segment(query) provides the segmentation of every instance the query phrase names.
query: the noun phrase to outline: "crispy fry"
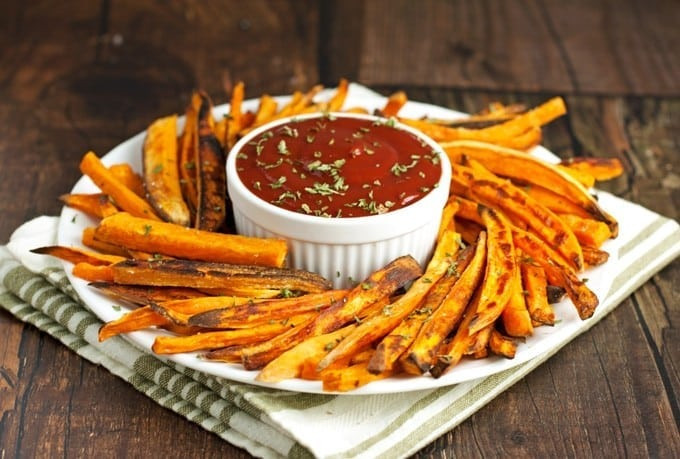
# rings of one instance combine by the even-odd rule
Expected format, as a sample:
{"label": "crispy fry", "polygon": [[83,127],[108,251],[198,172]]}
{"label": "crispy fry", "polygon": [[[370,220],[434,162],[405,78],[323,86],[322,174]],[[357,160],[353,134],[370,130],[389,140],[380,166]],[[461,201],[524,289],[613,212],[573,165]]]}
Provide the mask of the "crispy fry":
{"label": "crispy fry", "polygon": [[577,181],[583,186],[588,189],[593,187],[595,184],[595,179],[592,175],[587,172],[583,170],[578,169],[574,169],[564,166],[561,164],[557,164],[556,167]]}
{"label": "crispy fry", "polygon": [[470,129],[458,127],[450,127],[433,124],[425,121],[406,119],[400,119],[404,123],[421,130],[427,135],[440,142],[445,142],[457,140],[475,140],[504,145],[507,139],[513,139],[525,133],[531,129],[539,127],[566,113],[566,108],[562,99],[558,97],[549,100],[543,104],[527,112],[517,116],[503,123],[481,129]]}
{"label": "crispy fry", "polygon": [[168,287],[138,286],[117,284],[109,282],[92,282],[89,285],[115,298],[139,305],[147,305],[152,302],[157,303],[167,301],[202,297],[206,295],[198,290],[188,288],[178,287]]}
{"label": "crispy fry", "polygon": [[483,358],[488,355],[487,348],[490,337],[492,332],[495,324],[491,323],[485,327],[472,335],[472,338],[464,355],[471,355],[475,358]]}
{"label": "crispy fry", "polygon": [[60,246],[47,246],[30,250],[34,253],[39,254],[49,255],[75,264],[85,262],[95,266],[103,265],[107,266],[124,260],[125,258],[119,256],[103,254],[70,247]]}
{"label": "crispy fry", "polygon": [[530,262],[524,262],[519,264],[521,273],[522,283],[526,300],[526,305],[532,320],[536,323],[542,325],[554,325],[555,321],[555,315],[552,306],[548,303],[547,296],[547,280],[545,272],[543,268]]}
{"label": "crispy fry", "polygon": [[237,286],[248,286],[269,289],[287,289],[291,291],[318,292],[330,289],[330,283],[319,275],[307,271],[246,265],[235,265],[185,260],[165,260],[153,261],[127,260],[111,266],[115,282],[124,284],[167,286],[177,286],[197,288],[205,288]]}
{"label": "crispy fry", "polygon": [[142,177],[134,171],[129,163],[120,163],[118,164],[114,164],[108,167],[110,173],[128,188],[140,197],[145,199],[146,193]]}
{"label": "crispy fry", "polygon": [[357,326],[354,324],[350,324],[333,332],[309,338],[284,352],[265,366],[256,377],[257,380],[265,382],[277,382],[286,379],[298,377],[301,375],[305,362],[312,361],[315,367],[321,358],[329,352],[333,347]]}
{"label": "crispy fry", "polygon": [[110,265],[95,265],[85,262],[79,262],[74,265],[72,271],[73,275],[82,279],[92,282],[98,281],[113,282],[113,273]]}
{"label": "crispy fry", "polygon": [[463,251],[457,261],[458,279],[447,294],[442,303],[432,314],[427,322],[423,324],[402,362],[404,369],[411,374],[421,374],[427,372],[436,361],[437,352],[441,344],[460,322],[462,315],[474,292],[482,278],[486,261],[487,239],[486,232],[481,232],[474,248],[474,254],[470,248]]}
{"label": "crispy fry", "polygon": [[225,148],[231,148],[236,142],[239,132],[243,129],[242,120],[242,104],[245,94],[245,84],[240,80],[234,87],[231,95],[229,116],[227,122],[225,145]]}
{"label": "crispy fry", "polygon": [[119,256],[125,258],[129,256],[128,252],[123,248],[117,245],[101,241],[95,239],[95,235],[96,229],[92,227],[87,227],[83,230],[81,242],[87,247],[96,250],[101,253]]}
{"label": "crispy fry", "polygon": [[344,368],[329,371],[323,375],[323,388],[325,391],[344,392],[358,388],[371,382],[389,377],[393,375],[393,371],[388,371],[378,374],[370,373],[367,368],[367,363],[363,362]]}
{"label": "crispy fry", "polygon": [[532,184],[518,184],[516,185],[521,187],[523,191],[549,209],[560,216],[564,214],[571,214],[586,218],[592,219],[593,218],[585,209],[574,202],[567,199],[563,196],[545,188],[544,187]]}
{"label": "crispy fry", "polygon": [[190,323],[190,317],[210,311],[228,308],[234,308],[246,304],[255,304],[261,302],[262,300],[246,297],[232,296],[204,296],[203,297],[176,299],[159,302],[151,302],[150,306],[160,314],[168,318],[178,325],[194,326],[205,329],[249,328],[249,323],[238,327],[224,327],[212,326]]}
{"label": "crispy fry", "polygon": [[101,190],[112,198],[115,204],[123,210],[133,215],[146,218],[152,220],[160,220],[151,207],[146,201],[138,196],[117,179],[110,172],[93,152],[87,152],[81,160],[80,166],[81,172],[89,177]]}
{"label": "crispy fry", "polygon": [[423,276],[415,280],[407,292],[399,299],[385,308],[381,313],[373,315],[364,321],[347,337],[323,359],[319,363],[318,370],[322,370],[336,360],[352,354],[383,337],[392,330],[407,316],[413,311],[431,288],[447,271],[453,261],[452,257],[458,252],[458,239],[455,232],[446,231],[440,240]]}
{"label": "crispy fry", "polygon": [[461,218],[455,218],[455,230],[460,234],[463,241],[468,244],[474,244],[483,228],[480,224]]}
{"label": "crispy fry", "polygon": [[512,232],[509,226],[494,210],[484,207],[479,211],[486,228],[488,236],[487,243],[487,262],[478,305],[475,315],[468,324],[470,334],[477,333],[491,324],[498,318],[509,301],[512,290],[512,280],[517,268],[514,256],[514,250]]}
{"label": "crispy fry", "polygon": [[[571,229],[558,216],[513,185],[498,179],[492,180],[474,180],[470,192],[483,203],[500,209],[509,215],[522,220],[541,238],[556,249],[570,264],[574,268],[578,271],[584,268],[583,255],[578,241]],[[476,167],[473,161],[472,168]]]}
{"label": "crispy fry", "polygon": [[273,320],[279,320],[292,315],[312,311],[319,312],[340,300],[347,295],[347,290],[330,290],[320,293],[303,295],[299,297],[278,299],[255,303],[249,303],[239,306],[230,306],[194,315],[187,321],[191,325],[214,328],[235,328]]}
{"label": "crispy fry", "polygon": [[392,117],[396,116],[400,110],[406,103],[408,99],[406,93],[403,91],[397,91],[389,96],[383,108],[380,110],[380,114],[385,117]]}
{"label": "crispy fry", "polygon": [[211,231],[216,231],[223,225],[226,215],[226,184],[225,153],[215,135],[212,120],[212,103],[206,94],[201,94],[201,103],[198,118],[198,147],[195,166],[196,170],[197,196],[197,206],[194,227],[200,230]]}
{"label": "crispy fry", "polygon": [[267,122],[275,115],[278,105],[275,99],[267,94],[263,94],[260,98],[258,109],[256,113],[253,121],[252,126],[258,126],[263,124]]}
{"label": "crispy fry", "polygon": [[585,246],[583,247],[584,259],[587,267],[592,267],[601,265],[607,262],[609,258],[609,254],[607,252],[591,247]]}
{"label": "crispy fry", "polygon": [[263,266],[283,266],[287,250],[286,241],[275,239],[267,239],[215,233],[196,229],[181,227],[173,224],[140,218],[122,212],[103,219],[95,231],[95,236],[98,240],[136,250],[182,258],[218,262],[252,264]]}
{"label": "crispy fry", "polygon": [[202,100],[200,92],[194,91],[185,113],[185,125],[179,141],[179,163],[178,168],[182,192],[184,199],[190,210],[192,219],[193,219],[198,205],[198,199],[196,167],[198,153],[198,118]]}
{"label": "crispy fry", "polygon": [[95,194],[65,194],[58,198],[68,206],[77,209],[87,214],[96,218],[103,218],[118,212],[118,210],[109,199],[108,195],[101,193]]}
{"label": "crispy fry", "polygon": [[112,337],[123,333],[127,333],[144,329],[154,326],[161,326],[168,323],[168,319],[164,318],[147,306],[130,311],[125,314],[118,319],[109,322],[103,325],[99,331],[98,338],[100,342]]}
{"label": "crispy fry", "polygon": [[560,219],[573,231],[582,246],[588,246],[594,248],[599,248],[607,240],[611,238],[611,232],[609,228],[605,223],[595,220],[574,215],[560,215]]}
{"label": "crispy fry", "polygon": [[143,166],[144,182],[148,200],[159,216],[165,220],[179,225],[186,226],[190,225],[190,212],[182,196],[178,166],[177,137],[177,116],[174,115],[158,119],[149,126],[143,147]]}
{"label": "crispy fry", "polygon": [[481,288],[478,288],[473,298],[468,305],[464,313],[464,316],[453,338],[448,342],[440,346],[437,352],[436,362],[430,369],[430,373],[433,377],[438,378],[459,363],[473,339],[474,334],[469,333],[469,325],[471,320],[476,316],[476,312],[479,302]]}
{"label": "crispy fry", "polygon": [[512,338],[505,336],[498,331],[494,329],[491,333],[489,341],[489,350],[494,354],[511,359],[515,357],[517,347],[517,343]]}
{"label": "crispy fry", "polygon": [[410,256],[404,256],[398,258],[384,267],[374,272],[365,280],[350,291],[345,302],[337,302],[323,312],[306,326],[285,333],[259,346],[245,349],[243,353],[243,364],[248,369],[256,369],[262,367],[286,350],[307,338],[331,332],[349,323],[365,317],[364,313],[370,310],[371,306],[382,301],[408,282],[421,274],[421,269],[417,262]]}
{"label": "crispy fry", "polygon": [[343,78],[339,82],[336,91],[329,101],[327,107],[329,112],[337,111],[341,110],[341,109],[344,104],[348,92],[349,86],[349,81]]}
{"label": "crispy fry", "polygon": [[454,198],[452,199],[450,198],[445,206],[443,210],[438,233],[437,240],[441,239],[442,236],[446,230],[455,230],[455,225],[454,218],[459,206],[458,201]]}
{"label": "crispy fry", "polygon": [[478,211],[478,203],[475,202],[460,196],[452,196],[451,199],[455,199],[458,204],[458,208],[456,213],[456,217],[460,217],[465,219],[482,225],[483,223]]}
{"label": "crispy fry", "polygon": [[518,151],[482,142],[472,141],[452,141],[441,145],[454,163],[459,163],[460,156],[464,155],[481,163],[494,174],[512,179],[523,181],[549,189],[580,206],[594,218],[607,224],[612,232],[613,237],[617,236],[618,225],[615,219],[601,208],[595,198],[579,183],[570,176],[553,165]]}
{"label": "crispy fry", "polygon": [[223,348],[234,345],[246,345],[263,341],[279,334],[288,329],[299,325],[310,317],[312,313],[306,313],[270,323],[260,324],[251,328],[215,331],[209,331],[187,336],[174,337],[166,336],[160,336],[155,339],[152,348],[153,352],[160,354],[170,354]]}
{"label": "crispy fry", "polygon": [[513,240],[514,244],[543,267],[548,277],[549,283],[564,288],[578,312],[581,319],[589,318],[593,313],[599,302],[597,297],[576,275],[569,265],[565,263],[562,257],[532,234],[513,227]]}
{"label": "crispy fry", "polygon": [[623,174],[624,170],[621,161],[617,158],[596,158],[575,157],[563,160],[562,160],[560,164],[572,170],[584,171],[598,181],[603,181],[615,178]]}
{"label": "crispy fry", "polygon": [[509,300],[501,316],[502,323],[506,333],[513,337],[527,337],[533,334],[533,325],[531,317],[527,308],[526,299],[522,285],[521,274],[519,269],[513,279],[513,291]]}

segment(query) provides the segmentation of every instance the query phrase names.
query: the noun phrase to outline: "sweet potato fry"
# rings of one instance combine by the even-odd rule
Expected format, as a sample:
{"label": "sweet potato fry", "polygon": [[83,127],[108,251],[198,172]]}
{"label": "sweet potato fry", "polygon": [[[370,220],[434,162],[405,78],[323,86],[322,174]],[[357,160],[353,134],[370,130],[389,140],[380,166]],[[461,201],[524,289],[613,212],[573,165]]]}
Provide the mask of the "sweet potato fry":
{"label": "sweet potato fry", "polygon": [[197,290],[188,288],[178,287],[162,287],[144,286],[126,285],[107,282],[92,282],[89,285],[115,298],[139,305],[147,305],[153,302],[158,303],[166,301],[203,297],[205,294]]}
{"label": "sweet potato fry", "polygon": [[455,230],[460,234],[463,241],[468,244],[474,244],[483,228],[480,224],[473,222],[463,218],[455,218]]}
{"label": "sweet potato fry", "polygon": [[445,339],[455,328],[461,320],[464,311],[483,276],[486,262],[487,238],[486,233],[482,231],[474,248],[474,253],[467,263],[459,257],[459,265],[460,276],[444,299],[442,303],[432,314],[430,320],[424,323],[407,352],[406,357],[402,362],[405,370],[412,374],[422,374],[428,371],[436,361],[438,349]]}
{"label": "sweet potato fry", "polygon": [[178,325],[193,326],[204,329],[249,328],[250,324],[242,324],[241,326],[227,327],[210,326],[198,324],[189,323],[192,316],[201,314],[210,311],[229,308],[234,308],[246,304],[255,304],[263,301],[251,298],[234,296],[203,296],[205,297],[188,298],[172,300],[160,302],[151,302],[149,305],[160,314],[168,318]]}
{"label": "sweet potato fry", "polygon": [[470,321],[476,316],[476,312],[479,302],[481,288],[478,288],[473,298],[465,310],[463,319],[460,324],[453,338],[449,341],[441,345],[437,351],[436,362],[430,369],[430,373],[433,377],[438,378],[459,363],[473,339],[474,334],[470,334],[469,327]]}
{"label": "sweet potato fry", "polygon": [[323,388],[325,391],[344,392],[358,388],[371,382],[392,376],[393,372],[389,370],[379,374],[370,373],[367,368],[367,362],[352,365],[346,368],[331,370],[323,375]]}
{"label": "sweet potato fry", "polygon": [[95,266],[102,265],[108,266],[108,265],[124,260],[125,258],[117,256],[98,253],[70,247],[60,246],[47,246],[30,250],[34,253],[39,254],[49,255],[75,264],[85,262]]}
{"label": "sweet potato fry", "polygon": [[226,134],[225,148],[231,148],[236,142],[238,135],[242,128],[242,105],[245,95],[245,84],[241,81],[237,82],[232,91],[230,102],[230,107],[229,116],[227,122],[228,124]]}
{"label": "sweet potato fry", "polygon": [[275,115],[278,105],[275,99],[270,96],[264,93],[260,98],[257,113],[256,111],[255,116],[252,127],[259,126],[267,122]]}
{"label": "sweet potato fry", "polygon": [[171,354],[204,350],[218,349],[234,345],[246,345],[264,341],[302,323],[310,317],[311,313],[293,316],[284,320],[261,324],[251,328],[214,331],[208,331],[188,336],[173,337],[169,336],[159,336],[153,341],[152,350],[158,354]]}
{"label": "sweet potato fry", "polygon": [[585,172],[593,177],[598,181],[603,181],[615,178],[623,174],[624,170],[621,161],[617,158],[600,158],[578,157],[574,157],[568,159],[562,160],[560,164],[570,169]]}
{"label": "sweet potato fry", "polygon": [[515,357],[517,347],[517,343],[512,338],[505,336],[498,331],[494,329],[491,333],[489,341],[489,350],[494,354],[511,359]]}
{"label": "sweet potato fry", "polygon": [[534,184],[526,184],[516,183],[516,186],[520,186],[524,192],[543,205],[558,215],[571,214],[586,218],[592,219],[593,217],[582,207],[574,202],[555,192]]}
{"label": "sweet potato fry", "polygon": [[408,99],[406,93],[403,91],[397,91],[389,96],[384,106],[380,111],[381,115],[388,118],[396,116]]}
{"label": "sweet potato fry", "polygon": [[98,281],[113,282],[113,273],[110,265],[95,265],[85,262],[79,262],[74,265],[72,271],[73,275],[87,281],[93,282]]}
{"label": "sweet potato fry", "polygon": [[542,325],[554,325],[555,321],[555,315],[552,306],[548,303],[547,296],[547,280],[545,272],[543,268],[530,262],[523,262],[519,264],[521,273],[522,284],[526,300],[527,308],[533,322]]}
{"label": "sweet potato fry", "polygon": [[410,256],[404,256],[398,258],[384,267],[374,272],[366,279],[350,291],[345,302],[337,302],[325,310],[306,326],[285,333],[259,346],[243,349],[243,364],[248,369],[257,369],[262,367],[286,350],[307,338],[331,332],[340,328],[348,323],[363,319],[365,313],[375,304],[383,301],[390,296],[398,289],[421,274],[421,269],[417,262]]}
{"label": "sweet potato fry", "polygon": [[274,320],[278,320],[295,315],[312,311],[319,312],[340,300],[347,295],[347,290],[331,290],[320,293],[309,294],[293,298],[277,299],[259,302],[250,302],[246,304],[215,309],[194,315],[188,320],[188,324],[204,327],[215,328],[236,328]]}
{"label": "sweet potato fry", "polygon": [[234,345],[230,346],[208,352],[201,355],[201,359],[212,361],[218,361],[228,363],[237,363],[241,362],[242,356],[242,351],[245,345]]}
{"label": "sweet potato fry", "polygon": [[460,157],[464,155],[481,163],[489,170],[495,174],[512,179],[523,181],[549,189],[577,204],[597,220],[605,222],[609,227],[614,238],[617,234],[617,223],[615,219],[601,208],[595,198],[577,181],[553,165],[519,151],[482,142],[472,141],[452,141],[441,145],[454,163],[459,163]]}
{"label": "sweet potato fry", "polygon": [[196,229],[181,227],[177,225],[140,218],[122,212],[103,219],[95,231],[95,236],[98,240],[136,250],[182,258],[217,262],[249,264],[278,267],[283,265],[287,251],[286,241],[275,239],[266,239],[216,233]]}
{"label": "sweet potato fry", "polygon": [[487,348],[491,333],[494,328],[494,324],[491,323],[471,336],[471,340],[468,345],[465,355],[470,355],[476,358],[484,358],[488,355]]}
{"label": "sweet potato fry", "polygon": [[[579,271],[584,268],[583,256],[579,242],[569,226],[564,223],[558,216],[513,185],[498,179],[493,180],[475,180],[472,185],[471,190],[472,195],[476,197],[485,204],[498,208],[510,216],[524,221],[531,230],[553,247],[568,261],[573,268]],[[476,167],[472,162],[472,168]]]}
{"label": "sweet potato fry", "polygon": [[455,225],[454,218],[459,206],[458,201],[454,198],[450,198],[445,206],[443,210],[438,233],[437,240],[441,239],[442,236],[446,230],[455,230]]}
{"label": "sweet potato fry", "polygon": [[611,238],[611,232],[609,228],[605,223],[595,220],[574,215],[560,215],[560,219],[572,230],[582,246],[588,246],[594,248],[599,248],[607,240]]}
{"label": "sweet potato fry", "polygon": [[198,153],[198,118],[202,100],[200,92],[195,91],[192,96],[185,113],[185,124],[179,142],[179,163],[178,168],[182,193],[184,199],[191,213],[193,220],[198,203],[196,165]]}
{"label": "sweet potato fry", "polygon": [[339,82],[336,91],[329,101],[327,108],[329,112],[337,111],[341,110],[346,98],[348,92],[349,86],[349,81],[343,78]]}
{"label": "sweet potato fry", "polygon": [[118,164],[114,164],[108,167],[110,173],[128,188],[140,197],[144,199],[146,198],[146,192],[142,177],[133,170],[130,164],[126,163],[120,163]]}
{"label": "sweet potato fry", "polygon": [[517,268],[514,256],[514,249],[511,229],[507,223],[492,209],[484,207],[479,210],[487,231],[487,256],[486,267],[480,295],[478,308],[468,324],[470,334],[477,333],[492,323],[500,316],[508,301],[512,292],[512,280]]}
{"label": "sweet potato fry", "polygon": [[595,184],[595,178],[588,173],[582,170],[574,169],[564,166],[560,164],[557,164],[556,167],[580,183],[584,187],[587,189],[592,188]]}
{"label": "sweet potato fry", "polygon": [[127,260],[111,266],[111,270],[116,283],[137,285],[178,286],[196,288],[214,288],[236,286],[246,286],[270,289],[285,289],[310,293],[319,292],[331,288],[329,282],[317,274],[300,270],[264,267],[252,265],[236,265],[186,260],[163,260],[153,261]]}
{"label": "sweet potato fry", "polygon": [[160,220],[150,205],[143,199],[138,196],[121,182],[104,166],[96,155],[92,152],[88,152],[83,157],[80,164],[80,169],[83,174],[88,176],[103,192],[112,198],[116,206],[129,213],[135,216],[142,217],[152,220]]}
{"label": "sweet potato fry", "polygon": [[225,153],[214,133],[212,114],[212,103],[206,94],[201,93],[201,103],[198,116],[198,143],[195,167],[196,171],[197,205],[194,227],[198,229],[212,232],[218,230],[224,222],[226,215],[226,184]]}
{"label": "sweet potato fry", "polygon": [[190,212],[182,196],[178,166],[177,137],[177,115],[156,119],[148,128],[142,151],[144,184],[147,192],[147,199],[159,216],[166,221],[185,226],[190,225]]}
{"label": "sweet potato fry", "polygon": [[59,198],[65,205],[79,210],[95,218],[103,218],[119,211],[109,198],[108,195],[101,193],[95,194],[64,194]]}
{"label": "sweet potato fry", "polygon": [[300,376],[303,369],[303,365],[308,361],[313,361],[315,366],[321,358],[327,354],[334,347],[357,326],[354,324],[350,324],[333,332],[309,338],[286,351],[270,362],[260,371],[256,378],[257,380],[265,382],[275,382]]}
{"label": "sweet potato fry", "polygon": [[478,203],[475,202],[460,196],[452,196],[451,199],[455,199],[458,204],[458,208],[455,216],[460,217],[465,219],[482,225],[483,223],[479,214],[478,209]]}
{"label": "sweet potato fry", "polygon": [[447,271],[451,265],[458,250],[458,238],[456,233],[447,230],[439,241],[434,254],[422,276],[415,280],[407,292],[400,298],[386,307],[380,314],[376,314],[366,319],[347,337],[323,359],[319,362],[318,371],[322,370],[336,360],[350,355],[383,337],[392,330],[419,305],[422,299],[432,287]]}
{"label": "sweet potato fry", "polygon": [[401,118],[401,121],[420,130],[437,141],[444,142],[464,139],[481,141],[503,145],[505,140],[515,138],[533,128],[539,127],[566,113],[564,102],[561,98],[554,98],[537,107],[500,124],[481,129],[472,129],[441,126],[430,123],[426,121],[406,119]]}
{"label": "sweet potato fry", "polygon": [[607,252],[591,247],[585,246],[583,247],[584,259],[587,267],[592,267],[601,265],[607,262],[609,258],[609,254]]}
{"label": "sweet potato fry", "polygon": [[501,316],[501,320],[506,333],[511,336],[516,337],[527,337],[533,334],[533,325],[531,317],[527,308],[526,299],[522,284],[521,273],[518,269],[513,279],[513,290],[510,298]]}
{"label": "sweet potato fry", "polygon": [[549,283],[564,288],[578,312],[581,319],[589,318],[594,312],[599,302],[597,297],[577,276],[568,264],[553,250],[532,234],[513,227],[513,240],[515,245],[543,267],[548,277]]}
{"label": "sweet potato fry", "polygon": [[119,256],[125,258],[129,258],[129,253],[123,248],[117,245],[101,241],[95,239],[95,233],[96,229],[93,227],[87,227],[83,230],[81,242],[88,248],[96,250],[101,253]]}
{"label": "sweet potato fry", "polygon": [[98,338],[100,342],[112,337],[123,333],[127,333],[144,329],[154,326],[161,326],[167,324],[168,320],[157,313],[147,306],[130,311],[125,314],[118,319],[107,323],[102,326],[99,331]]}

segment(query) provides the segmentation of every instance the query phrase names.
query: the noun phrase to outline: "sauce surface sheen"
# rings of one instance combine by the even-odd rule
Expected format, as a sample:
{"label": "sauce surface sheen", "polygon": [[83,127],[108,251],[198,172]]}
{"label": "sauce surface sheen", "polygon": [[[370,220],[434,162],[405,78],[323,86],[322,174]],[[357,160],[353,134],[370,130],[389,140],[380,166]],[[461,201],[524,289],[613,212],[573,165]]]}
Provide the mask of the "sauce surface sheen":
{"label": "sauce surface sheen", "polygon": [[329,115],[319,118],[301,119],[277,126],[263,132],[237,152],[236,166],[239,177],[246,187],[259,198],[287,210],[324,217],[360,217],[383,213],[404,207],[419,200],[435,187],[441,176],[439,153],[410,132],[397,128],[391,120],[381,121]]}

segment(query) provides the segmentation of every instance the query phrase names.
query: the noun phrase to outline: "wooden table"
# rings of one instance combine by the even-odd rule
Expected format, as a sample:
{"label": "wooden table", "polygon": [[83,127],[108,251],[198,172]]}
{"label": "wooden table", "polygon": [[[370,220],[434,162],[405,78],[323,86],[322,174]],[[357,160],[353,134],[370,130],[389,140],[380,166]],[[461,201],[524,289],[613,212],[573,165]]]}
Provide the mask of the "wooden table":
{"label": "wooden table", "polygon": [[[227,100],[227,90],[235,80],[245,80],[248,95],[288,93],[321,82],[330,86],[342,75],[386,93],[404,88],[411,98],[470,112],[496,100],[534,105],[553,95],[565,95],[570,113],[546,128],[544,145],[561,156],[616,156],[625,163],[626,175],[602,187],[674,219],[680,215],[680,9],[674,1],[627,2],[493,1],[278,1],[146,2],[119,0],[46,2],[5,1],[0,21],[0,239],[5,242],[15,227],[34,216],[59,213],[57,196],[68,191],[79,176],[76,163],[88,148],[103,154],[162,114],[182,111],[193,88],[203,87],[219,104]],[[417,457],[523,456],[680,457],[680,290],[680,263],[676,260],[629,297],[608,317],[472,417],[419,452]],[[83,360],[52,339],[0,311],[0,457],[201,456],[248,457],[247,453],[160,407],[106,371]]]}

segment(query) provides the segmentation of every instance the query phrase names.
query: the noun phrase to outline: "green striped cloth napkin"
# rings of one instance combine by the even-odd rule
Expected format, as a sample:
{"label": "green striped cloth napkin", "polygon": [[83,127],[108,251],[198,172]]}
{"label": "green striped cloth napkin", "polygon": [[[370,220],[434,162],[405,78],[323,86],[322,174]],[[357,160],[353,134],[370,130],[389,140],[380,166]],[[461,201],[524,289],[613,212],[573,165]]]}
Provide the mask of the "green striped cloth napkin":
{"label": "green striped cloth napkin", "polygon": [[29,249],[55,243],[58,218],[40,217],[21,226],[12,236],[9,243],[0,249],[0,305],[22,321],[32,324],[55,338],[89,361],[103,366],[160,404],[182,415],[231,443],[259,457],[403,457],[413,453],[457,425],[546,360],[574,337],[593,326],[639,286],[680,254],[680,228],[676,222],[606,193],[600,193],[600,201],[619,219],[621,230],[615,246],[619,258],[610,266],[612,285],[592,318],[579,324],[579,328],[530,361],[494,375],[447,387],[396,394],[366,395],[327,395],[294,393],[247,385],[218,378],[156,358],[119,337],[100,343],[97,334],[101,322],[79,299],[69,283],[61,264],[47,257],[30,254]]}

